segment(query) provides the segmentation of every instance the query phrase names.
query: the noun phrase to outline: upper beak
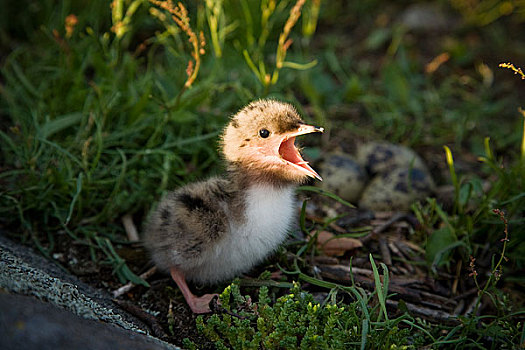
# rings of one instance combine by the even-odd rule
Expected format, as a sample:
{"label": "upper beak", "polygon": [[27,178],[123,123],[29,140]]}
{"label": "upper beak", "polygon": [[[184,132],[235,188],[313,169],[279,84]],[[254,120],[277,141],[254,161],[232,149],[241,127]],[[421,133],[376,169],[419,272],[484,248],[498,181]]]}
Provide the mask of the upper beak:
{"label": "upper beak", "polygon": [[297,131],[290,133],[292,134],[286,135],[289,137],[297,136],[310,133],[319,132],[323,133],[325,128],[316,126],[303,124],[297,130]]}
{"label": "upper beak", "polygon": [[294,144],[296,136],[317,132],[324,132],[324,128],[310,125],[303,124],[296,130],[285,134],[281,142],[279,149],[279,153],[282,158],[289,163],[308,176],[315,178],[321,181],[323,180],[318,173],[312,168],[311,168],[307,162],[303,160],[299,152]]}

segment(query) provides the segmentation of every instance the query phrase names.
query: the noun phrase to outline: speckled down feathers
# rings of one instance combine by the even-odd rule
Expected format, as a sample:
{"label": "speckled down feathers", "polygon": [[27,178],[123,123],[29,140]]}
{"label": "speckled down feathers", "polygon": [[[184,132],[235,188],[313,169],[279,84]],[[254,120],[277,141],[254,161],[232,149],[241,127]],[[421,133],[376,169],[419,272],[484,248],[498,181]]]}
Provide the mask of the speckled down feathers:
{"label": "speckled down feathers", "polygon": [[214,178],[204,182],[191,184],[176,191],[168,193],[161,201],[156,209],[152,214],[146,228],[145,245],[152,254],[154,262],[161,268],[167,270],[172,266],[180,265],[184,261],[190,264],[202,254],[206,247],[220,239],[226,232],[229,224],[226,220],[226,213],[227,201],[239,200],[232,198],[236,190],[228,188],[228,181]]}
{"label": "speckled down feathers", "polygon": [[294,206],[293,186],[279,188],[269,184],[261,184],[243,189],[238,188],[235,183],[224,179],[213,178],[208,181],[192,184],[177,191],[169,193],[160,203],[150,218],[145,243],[157,266],[165,271],[172,267],[177,267],[185,273],[187,279],[202,283],[213,283],[233,277],[248,270],[277,248],[285,238],[293,218]]}

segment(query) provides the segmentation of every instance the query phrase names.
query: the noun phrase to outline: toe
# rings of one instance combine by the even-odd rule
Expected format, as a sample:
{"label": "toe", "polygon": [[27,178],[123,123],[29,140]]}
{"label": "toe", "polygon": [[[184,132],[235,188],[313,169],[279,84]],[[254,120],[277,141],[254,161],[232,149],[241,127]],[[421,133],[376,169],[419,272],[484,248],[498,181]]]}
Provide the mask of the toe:
{"label": "toe", "polygon": [[216,294],[207,294],[200,297],[196,298],[195,297],[189,305],[192,311],[197,314],[210,313],[211,311],[210,306],[210,302],[214,297],[219,296]]}

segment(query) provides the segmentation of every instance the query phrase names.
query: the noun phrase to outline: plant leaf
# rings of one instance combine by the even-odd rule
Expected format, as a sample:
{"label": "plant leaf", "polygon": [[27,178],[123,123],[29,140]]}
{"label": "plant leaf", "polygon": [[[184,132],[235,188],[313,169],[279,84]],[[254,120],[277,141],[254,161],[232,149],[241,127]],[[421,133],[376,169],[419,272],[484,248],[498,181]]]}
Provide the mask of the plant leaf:
{"label": "plant leaf", "polygon": [[78,123],[81,119],[83,115],[79,112],[63,115],[52,120],[48,122],[41,126],[40,131],[39,129],[40,134],[39,136],[45,139],[49,138],[52,135],[65,129]]}
{"label": "plant leaf", "polygon": [[[387,313],[385,299],[386,301],[386,293],[385,295],[386,288],[383,287],[380,279],[378,270],[374,260],[372,254],[369,254],[369,257],[373,270],[375,287],[379,302],[384,315],[386,320],[388,321],[388,315]],[[384,270],[385,269],[386,265],[382,265]],[[389,281],[385,281],[382,283],[386,283]]]}
{"label": "plant leaf", "polygon": [[465,243],[457,240],[457,237],[449,227],[444,227],[433,232],[430,236],[427,241],[426,250],[426,260],[429,266],[437,267],[449,262],[452,249]]}
{"label": "plant leaf", "polygon": [[287,61],[283,62],[282,68],[283,67],[290,68],[298,70],[306,70],[312,68],[316,66],[318,62],[315,58],[314,60],[308,63],[303,64],[294,62]]}

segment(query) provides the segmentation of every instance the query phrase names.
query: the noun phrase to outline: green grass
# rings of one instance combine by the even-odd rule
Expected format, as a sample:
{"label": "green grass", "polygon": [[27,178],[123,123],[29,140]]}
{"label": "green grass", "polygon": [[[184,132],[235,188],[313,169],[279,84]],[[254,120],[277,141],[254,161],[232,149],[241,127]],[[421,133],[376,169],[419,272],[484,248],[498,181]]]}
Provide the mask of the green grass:
{"label": "green grass", "polygon": [[[373,347],[383,336],[379,329],[394,329],[399,321],[416,332],[424,345],[486,348],[488,336],[504,344],[523,344],[525,336],[520,308],[503,293],[503,287],[513,283],[522,289],[525,282],[521,272],[525,264],[525,162],[522,148],[523,118],[516,109],[523,106],[523,82],[497,64],[507,60],[523,67],[522,7],[513,8],[508,15],[496,16],[495,8],[463,4],[454,14],[464,19],[464,26],[433,38],[433,47],[394,21],[405,7],[399,4],[387,8],[382,0],[351,4],[340,1],[322,3],[319,15],[316,1],[305,1],[300,18],[289,32],[282,32],[295,1],[281,1],[272,9],[272,1],[229,0],[188,6],[191,29],[198,35],[202,31],[207,43],[194,80],[188,87],[187,62],[196,60],[187,36],[166,13],[146,1],[116,1],[113,11],[106,1],[76,2],[26,1],[8,5],[0,22],[1,71],[0,128],[0,227],[24,242],[35,245],[44,255],[51,256],[56,249],[57,235],[67,234],[71,240],[89,247],[93,261],[110,264],[121,283],[128,280],[143,283],[117,254],[117,247],[128,244],[119,218],[130,213],[140,224],[163,192],[222,171],[216,141],[228,117],[254,98],[271,96],[295,103],[306,118],[350,139],[384,139],[421,149],[433,149],[431,162],[449,170],[449,174],[436,180],[455,186],[454,207],[446,211],[433,199],[412,208],[422,225],[413,237],[425,247],[429,274],[450,270],[461,260],[465,267],[489,245],[495,261],[477,284],[481,295],[490,297],[495,313],[460,319],[460,325],[435,327],[407,316],[391,320],[383,304],[388,297],[387,284],[376,272],[376,291],[373,297],[322,281],[303,273],[304,265],[286,266],[292,277],[328,290],[346,293],[357,301],[349,306],[361,338],[353,341],[361,347]],[[425,64],[444,51],[451,57],[433,73],[425,73]],[[477,155],[484,161],[473,171],[465,171],[460,164]],[[494,209],[502,210],[507,221],[509,238],[502,256],[504,224]],[[312,252],[313,242],[289,251],[298,257]],[[74,13],[79,21],[67,35],[65,18]],[[401,334],[389,344],[403,345],[410,341]],[[286,39],[294,39],[290,47],[284,51]],[[448,1],[435,1],[448,9]],[[482,186],[487,178],[491,187]]]}

